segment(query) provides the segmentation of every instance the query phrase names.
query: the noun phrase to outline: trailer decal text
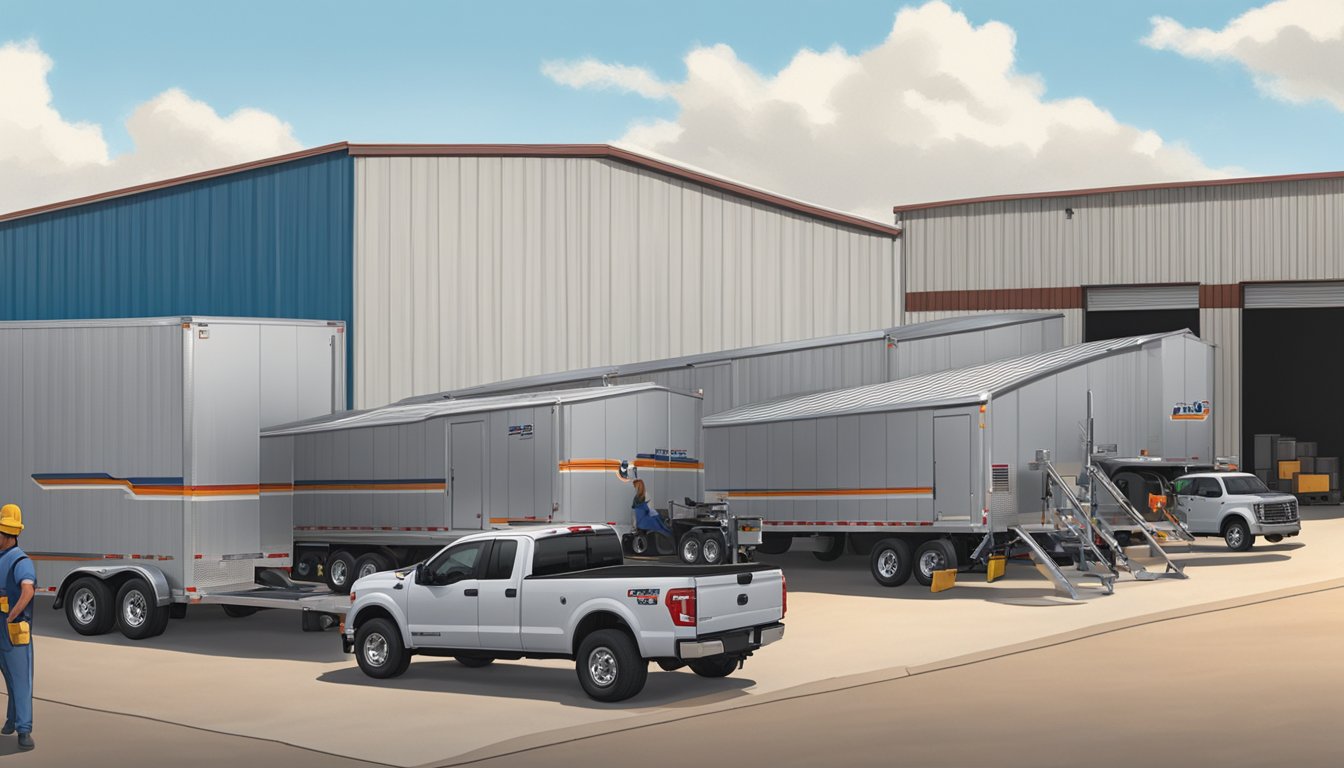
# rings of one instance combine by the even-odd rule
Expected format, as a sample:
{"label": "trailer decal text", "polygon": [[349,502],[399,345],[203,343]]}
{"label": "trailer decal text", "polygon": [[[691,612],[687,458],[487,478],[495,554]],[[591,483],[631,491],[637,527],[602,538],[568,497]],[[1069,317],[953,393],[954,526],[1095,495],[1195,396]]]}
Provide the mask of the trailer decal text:
{"label": "trailer decal text", "polygon": [[1197,400],[1188,402],[1181,402],[1174,405],[1170,415],[1171,421],[1205,421],[1211,413],[1211,403],[1207,400]]}

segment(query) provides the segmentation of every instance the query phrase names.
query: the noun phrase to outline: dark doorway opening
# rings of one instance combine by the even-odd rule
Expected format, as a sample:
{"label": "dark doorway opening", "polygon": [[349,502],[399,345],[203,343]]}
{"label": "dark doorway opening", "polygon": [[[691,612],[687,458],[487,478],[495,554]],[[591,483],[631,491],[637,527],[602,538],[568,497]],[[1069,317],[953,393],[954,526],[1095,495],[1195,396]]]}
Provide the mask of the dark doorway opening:
{"label": "dark doorway opening", "polygon": [[1243,466],[1254,466],[1254,434],[1275,433],[1318,443],[1318,456],[1344,456],[1344,399],[1339,394],[1344,375],[1344,357],[1339,354],[1339,340],[1344,329],[1344,308],[1245,309],[1242,321],[1242,426]]}
{"label": "dark doorway opening", "polygon": [[1199,309],[1167,309],[1159,310],[1091,311],[1085,312],[1084,325],[1085,342],[1096,341],[1187,329],[1199,335]]}

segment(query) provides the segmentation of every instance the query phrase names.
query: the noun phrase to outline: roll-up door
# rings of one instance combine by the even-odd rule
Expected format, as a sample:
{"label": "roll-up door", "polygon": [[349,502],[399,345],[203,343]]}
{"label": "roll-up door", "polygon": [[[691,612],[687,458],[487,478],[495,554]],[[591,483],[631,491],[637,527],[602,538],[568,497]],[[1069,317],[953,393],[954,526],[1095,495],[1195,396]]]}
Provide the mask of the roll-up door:
{"label": "roll-up door", "polygon": [[1285,283],[1251,284],[1244,286],[1244,308],[1249,309],[1305,308],[1314,307],[1344,307],[1344,282],[1305,282],[1301,283]]}
{"label": "roll-up door", "polygon": [[1086,289],[1086,309],[1084,321],[1085,340],[1093,341],[1185,329],[1199,334],[1199,287],[1193,285],[1163,285],[1090,287]]}

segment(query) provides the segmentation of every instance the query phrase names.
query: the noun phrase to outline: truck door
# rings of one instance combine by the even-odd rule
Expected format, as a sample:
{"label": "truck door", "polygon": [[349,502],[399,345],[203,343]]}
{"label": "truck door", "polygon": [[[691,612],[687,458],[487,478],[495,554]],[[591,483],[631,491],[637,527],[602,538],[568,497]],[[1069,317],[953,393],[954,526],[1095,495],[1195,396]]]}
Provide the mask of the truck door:
{"label": "truck door", "polygon": [[965,414],[934,416],[934,502],[935,520],[970,519],[972,501],[971,472],[974,465],[971,454],[970,415]]}
{"label": "truck door", "polygon": [[521,650],[521,617],[519,587],[521,579],[522,563],[518,556],[519,539],[501,538],[495,541],[484,572],[479,579],[479,597],[478,618],[480,647],[495,650]]}
{"label": "truck door", "polygon": [[458,649],[474,649],[479,647],[478,615],[480,581],[478,577],[489,551],[490,541],[479,541],[454,546],[440,553],[429,562],[425,568],[426,584],[410,583],[407,604],[407,616],[413,642],[419,647],[436,647]]}
{"label": "truck door", "polygon": [[484,479],[484,439],[483,422],[451,423],[449,432],[448,471],[448,487],[451,525],[454,530],[478,530],[485,527],[483,517]]}

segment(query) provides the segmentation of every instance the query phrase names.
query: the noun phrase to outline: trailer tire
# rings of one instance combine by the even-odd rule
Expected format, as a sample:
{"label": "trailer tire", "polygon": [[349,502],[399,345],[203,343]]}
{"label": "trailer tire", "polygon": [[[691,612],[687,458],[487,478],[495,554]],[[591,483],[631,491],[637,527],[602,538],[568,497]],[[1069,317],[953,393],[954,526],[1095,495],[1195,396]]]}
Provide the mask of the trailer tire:
{"label": "trailer tire", "polygon": [[1235,552],[1244,552],[1250,550],[1254,545],[1256,536],[1250,533],[1249,527],[1245,521],[1239,517],[1230,517],[1223,525],[1222,529],[1223,537],[1228,548]]}
{"label": "trailer tire", "polygon": [[482,668],[490,665],[494,663],[496,658],[487,656],[454,656],[455,660],[464,667],[471,668]]}
{"label": "trailer tire", "polygon": [[934,572],[939,570],[954,569],[958,567],[955,549],[947,539],[932,539],[921,544],[916,550],[914,556],[914,575],[917,582],[921,585],[926,587],[931,586]]}
{"label": "trailer tire", "polygon": [[333,553],[329,556],[325,565],[325,579],[330,589],[339,594],[348,594],[354,582],[355,564],[355,559],[349,552],[342,550]]}
{"label": "trailer tire", "polygon": [[724,562],[726,558],[726,543],[722,533],[710,531],[702,534],[700,555],[701,563],[708,565],[718,565]]}
{"label": "trailer tire", "polygon": [[360,625],[355,638],[355,653],[359,667],[367,676],[377,679],[386,679],[398,676],[406,671],[410,656],[402,640],[399,630],[391,621],[383,618],[374,618]]}
{"label": "trailer tire", "polygon": [[101,580],[93,577],[83,577],[74,582],[69,588],[65,596],[65,611],[68,622],[78,634],[89,636],[104,634],[110,631],[116,623],[116,613],[114,596],[109,586]]}
{"label": "trailer tire", "polygon": [[625,631],[618,629],[602,629],[590,633],[580,643],[576,660],[576,669],[580,683],[587,695],[598,701],[613,702],[627,699],[639,693],[646,683],[648,672],[648,662],[640,656],[633,638]]}
{"label": "trailer tire", "polygon": [[823,562],[830,562],[839,559],[844,553],[846,545],[846,538],[844,534],[834,534],[824,537],[829,539],[829,543],[827,549],[819,551],[813,551],[813,554],[816,559]]}
{"label": "trailer tire", "polygon": [[137,640],[147,639],[162,634],[166,628],[171,612],[167,606],[157,606],[155,592],[144,579],[136,577],[124,582],[118,592],[116,601],[117,611],[116,615],[118,625],[123,635],[130,639]]}
{"label": "trailer tire", "polygon": [[681,537],[678,547],[678,555],[682,562],[688,565],[696,564],[700,559],[702,543],[700,536],[697,532],[691,531]]}
{"label": "trailer tire", "polygon": [[322,562],[321,554],[313,551],[301,552],[295,561],[292,573],[294,579],[305,581],[315,581],[319,580],[318,572]]}
{"label": "trailer tire", "polygon": [[738,668],[739,658],[722,656],[691,660],[686,663],[697,676],[708,678],[720,678],[728,676]]}
{"label": "trailer tire", "polygon": [[647,554],[651,547],[650,537],[643,533],[636,533],[630,537],[630,552],[635,555],[639,556],[643,556]]}
{"label": "trailer tire", "polygon": [[250,606],[228,605],[227,604],[222,606],[224,613],[231,618],[243,618],[256,614],[259,608]]}
{"label": "trailer tire", "polygon": [[913,567],[910,544],[902,538],[886,538],[876,543],[870,554],[870,567],[875,580],[881,585],[887,587],[897,587],[909,580]]}
{"label": "trailer tire", "polygon": [[368,553],[359,557],[355,562],[351,584],[365,576],[384,571],[391,570],[394,566],[386,557],[378,553]]}
{"label": "trailer tire", "polygon": [[756,547],[757,551],[767,555],[781,555],[787,553],[793,543],[793,538],[790,534],[764,533],[762,539],[762,543]]}

